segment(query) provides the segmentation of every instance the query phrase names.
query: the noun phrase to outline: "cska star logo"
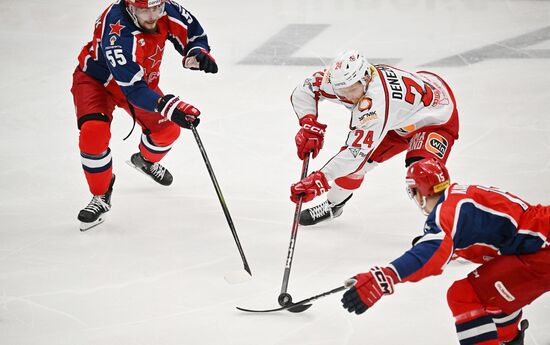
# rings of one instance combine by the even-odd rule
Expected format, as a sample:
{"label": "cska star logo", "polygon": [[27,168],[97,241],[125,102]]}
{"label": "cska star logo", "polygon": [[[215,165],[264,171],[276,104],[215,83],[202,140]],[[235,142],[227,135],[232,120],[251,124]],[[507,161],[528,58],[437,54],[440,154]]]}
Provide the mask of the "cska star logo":
{"label": "cska star logo", "polygon": [[109,35],[113,35],[114,34],[119,36],[120,38],[121,34],[121,30],[126,27],[120,24],[120,20],[119,20],[114,24],[109,24],[111,29]]}
{"label": "cska star logo", "polygon": [[157,45],[155,53],[148,57],[146,58],[152,61],[152,64],[151,69],[154,69],[156,65],[161,63],[161,61],[163,54],[163,48],[162,48],[158,45]]}

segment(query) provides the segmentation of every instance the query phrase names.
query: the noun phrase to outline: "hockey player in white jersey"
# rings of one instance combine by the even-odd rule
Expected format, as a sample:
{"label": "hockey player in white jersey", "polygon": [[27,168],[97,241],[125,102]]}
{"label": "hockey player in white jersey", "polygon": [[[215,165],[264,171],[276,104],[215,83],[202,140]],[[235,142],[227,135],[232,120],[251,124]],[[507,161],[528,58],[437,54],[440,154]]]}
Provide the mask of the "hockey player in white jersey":
{"label": "hockey player in white jersey", "polygon": [[296,87],[291,96],[291,101],[301,127],[295,137],[298,157],[303,160],[310,152],[314,159],[323,146],[323,140],[326,127],[318,118],[318,102],[326,99],[344,105],[351,113],[348,135],[344,147],[319,170],[291,186],[291,198],[295,203],[300,196],[305,203],[328,190],[327,201],[301,212],[300,225],[311,225],[340,216],[344,205],[351,197],[354,190],[360,187],[366,173],[381,163],[406,150],[405,167],[421,159],[434,157],[445,163],[454,143],[458,138],[458,113],[454,96],[446,82],[434,73],[423,71],[412,73],[387,65],[372,65],[358,51],[347,51],[337,58],[331,66],[321,72],[317,72]]}

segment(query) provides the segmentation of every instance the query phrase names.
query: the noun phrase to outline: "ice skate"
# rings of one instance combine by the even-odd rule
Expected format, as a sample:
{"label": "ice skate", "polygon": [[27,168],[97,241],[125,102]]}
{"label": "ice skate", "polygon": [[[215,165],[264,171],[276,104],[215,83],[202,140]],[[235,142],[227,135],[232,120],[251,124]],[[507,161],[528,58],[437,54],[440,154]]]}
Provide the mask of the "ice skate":
{"label": "ice skate", "polygon": [[167,186],[171,184],[173,180],[172,174],[164,167],[159,163],[154,163],[147,161],[139,152],[132,155],[130,161],[127,161],[128,164],[151,178],[158,183],[162,185]]}
{"label": "ice skate", "polygon": [[115,179],[115,175],[113,174],[108,191],[103,195],[95,195],[87,206],[78,213],[78,218],[81,222],[80,231],[86,231],[104,222],[105,218],[105,213],[109,211],[111,207],[111,203],[110,201],[114,183]]}
{"label": "ice skate", "polygon": [[340,216],[343,212],[343,208],[345,204],[354,194],[350,194],[345,200],[338,204],[334,205],[328,202],[328,200],[318,205],[308,209],[301,211],[300,217],[299,224],[308,226],[309,225],[314,225],[324,221],[327,221]]}
{"label": "ice skate", "polygon": [[524,341],[525,333],[526,330],[529,326],[529,321],[525,319],[520,322],[520,327],[519,331],[517,335],[514,339],[509,342],[503,342],[502,345],[524,345]]}
{"label": "ice skate", "polygon": [[308,209],[301,211],[300,217],[299,224],[308,226],[309,225],[314,225],[324,221],[330,220],[334,218],[339,217],[343,212],[343,208],[346,202],[350,199],[352,195],[351,195],[342,202],[336,205],[332,205],[327,201],[323,202],[323,203]]}

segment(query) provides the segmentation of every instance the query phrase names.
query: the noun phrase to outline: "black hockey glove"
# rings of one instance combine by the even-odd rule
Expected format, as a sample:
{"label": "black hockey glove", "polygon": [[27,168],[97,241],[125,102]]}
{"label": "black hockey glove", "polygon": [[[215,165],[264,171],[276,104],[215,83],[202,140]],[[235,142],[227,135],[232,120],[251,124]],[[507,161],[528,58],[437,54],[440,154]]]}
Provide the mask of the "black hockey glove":
{"label": "black hockey glove", "polygon": [[194,70],[201,70],[207,73],[218,73],[218,67],[215,60],[209,52],[203,48],[197,48],[189,51],[187,55],[183,60],[183,64],[184,68],[188,68]]}
{"label": "black hockey glove", "polygon": [[190,129],[190,123],[195,127],[199,126],[200,120],[198,117],[200,115],[200,111],[193,106],[180,100],[179,97],[169,94],[159,99],[157,107],[157,111],[164,117],[184,128]]}

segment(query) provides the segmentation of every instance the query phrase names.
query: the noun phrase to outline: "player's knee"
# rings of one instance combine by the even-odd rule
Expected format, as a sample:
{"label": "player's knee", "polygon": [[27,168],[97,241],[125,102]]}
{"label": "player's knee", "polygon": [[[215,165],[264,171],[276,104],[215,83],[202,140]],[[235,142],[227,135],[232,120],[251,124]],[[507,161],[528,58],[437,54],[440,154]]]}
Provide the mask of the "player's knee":
{"label": "player's knee", "polygon": [[108,147],[110,139],[110,125],[108,122],[96,120],[91,120],[83,122],[80,128],[79,145],[81,152],[91,155],[97,155],[106,151]]}
{"label": "player's knee", "polygon": [[180,126],[179,126],[172,122],[166,122],[166,125],[162,129],[154,130],[148,133],[148,136],[152,142],[156,145],[162,147],[172,145],[176,141],[180,134],[181,130]]}
{"label": "player's knee", "polygon": [[169,127],[168,126],[165,136],[165,138],[169,141],[173,143],[177,139],[179,138],[181,130],[181,127],[175,124]]}
{"label": "player's knee", "polygon": [[448,290],[447,293],[447,301],[450,309],[455,317],[473,310],[481,309],[481,303],[470,282],[467,278],[461,280],[454,282]]}

